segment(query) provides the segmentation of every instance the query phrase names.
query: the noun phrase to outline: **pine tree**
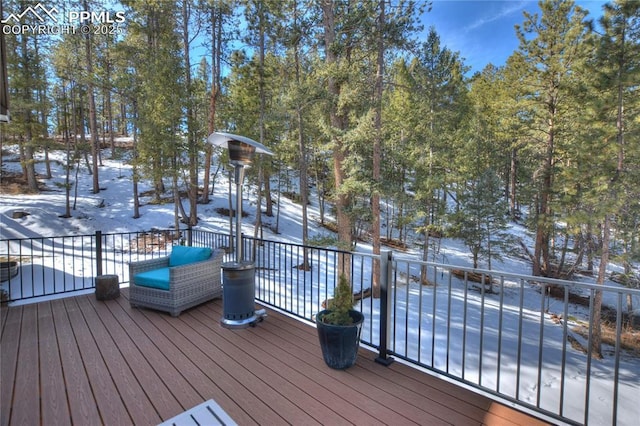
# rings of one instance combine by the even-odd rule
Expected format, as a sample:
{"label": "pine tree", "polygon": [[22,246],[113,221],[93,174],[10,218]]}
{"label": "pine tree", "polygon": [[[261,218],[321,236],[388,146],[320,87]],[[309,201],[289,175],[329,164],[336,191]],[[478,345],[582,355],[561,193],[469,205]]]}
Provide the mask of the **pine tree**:
{"label": "pine tree", "polygon": [[[414,167],[412,148],[421,136],[417,126],[422,117],[416,105],[421,98],[416,91],[406,62],[403,57],[394,62],[389,73],[392,83],[386,87],[384,100],[387,122],[385,135],[387,140],[388,148],[385,154],[385,169],[383,170],[385,186],[385,190],[388,195],[388,203],[397,206],[395,214],[391,217],[393,224],[398,229],[398,239],[401,244],[405,243],[408,226],[418,219],[412,212],[416,212],[414,198],[408,194],[406,189],[411,187],[410,177],[413,173]],[[393,235],[391,231],[392,226],[387,226],[388,232],[387,238],[392,239]]]}
{"label": "pine tree", "polygon": [[284,16],[289,16],[287,20],[283,21],[277,32],[282,35],[282,43],[285,50],[285,55],[281,64],[280,73],[283,77],[283,88],[281,104],[286,108],[282,118],[289,121],[289,131],[285,133],[283,139],[280,144],[279,159],[285,163],[285,167],[298,171],[298,183],[302,217],[302,241],[305,246],[302,263],[297,267],[308,272],[311,268],[310,252],[306,247],[309,243],[309,220],[308,213],[310,176],[309,175],[312,144],[314,139],[312,135],[315,128],[309,112],[315,101],[320,98],[317,87],[312,77],[313,71],[311,67],[314,57],[310,54],[309,49],[313,35],[312,30],[313,20],[305,11],[304,6],[300,0],[292,0],[284,4]]}
{"label": "pine tree", "polygon": [[[99,175],[99,156],[98,135],[94,86],[94,71],[92,45],[92,37],[91,32],[87,32],[84,36],[85,63],[87,74],[86,79],[89,115],[90,142],[92,157],[92,181],[94,194],[100,192]],[[82,5],[85,12],[89,12],[88,0],[83,0]]]}
{"label": "pine tree", "polygon": [[[18,34],[5,34],[7,58],[7,71],[11,78],[9,89],[9,96],[11,100],[11,112],[12,120],[5,130],[14,136],[20,147],[20,154],[23,173],[29,191],[38,193],[39,189],[36,174],[34,153],[43,145],[42,135],[46,133],[47,123],[41,120],[47,115],[45,111],[47,107],[46,100],[39,96],[47,85],[45,45],[42,41],[38,42],[38,35],[25,30]],[[24,3],[16,1],[3,4],[4,13],[16,13],[24,9]],[[30,15],[24,15],[22,23],[28,25],[36,24],[35,18]]]}
{"label": "pine tree", "polygon": [[[408,70],[412,80],[411,85],[412,92],[411,103],[420,118],[416,123],[416,136],[411,147],[410,156],[414,159],[416,208],[422,222],[419,229],[424,239],[422,259],[428,261],[430,233],[442,227],[446,205],[446,196],[449,184],[455,187],[457,173],[454,170],[457,134],[464,112],[463,106],[466,95],[464,72],[465,68],[458,54],[441,45],[440,38],[435,29],[431,28],[417,55],[412,61]],[[421,279],[426,283],[426,268],[422,268]]]}
{"label": "pine tree", "polygon": [[[168,2],[148,3],[130,2],[132,21],[125,40],[127,51],[135,65],[135,106],[137,110],[137,128],[139,132],[136,148],[137,156],[137,163],[143,174],[152,180],[154,187],[154,202],[160,202],[165,188],[163,178],[168,175],[172,178],[176,207],[183,211],[178,192],[177,181],[184,166],[180,155],[187,150],[185,140],[180,136],[178,131],[183,121],[184,89],[183,64],[180,58],[180,46],[176,31],[176,16],[178,12],[173,4]],[[186,218],[186,214],[176,211],[176,223],[180,214]]]}
{"label": "pine tree", "polygon": [[[370,197],[371,211],[371,230],[373,253],[379,255],[381,251],[381,214],[380,199],[383,192],[382,181],[382,164],[385,153],[384,140],[383,101],[386,57],[389,51],[413,45],[408,37],[415,29],[413,19],[415,8],[414,2],[394,4],[387,11],[386,0],[380,0],[377,5],[374,31],[371,37],[375,48],[372,53],[373,63],[375,67],[374,88],[371,98],[371,107],[373,114],[373,135],[371,183]],[[374,266],[372,289],[373,297],[380,298],[380,267],[379,262],[375,261]]]}
{"label": "pine tree", "polygon": [[[221,92],[222,84],[222,66],[223,60],[226,56],[226,45],[229,31],[226,25],[231,19],[233,8],[232,2],[228,1],[208,1],[201,3],[204,15],[208,15],[208,23],[205,27],[209,32],[210,36],[211,58],[210,65],[211,69],[210,76],[208,117],[207,118],[207,134],[213,133],[217,127],[217,110]],[[206,144],[205,151],[203,190],[201,202],[206,205],[209,201],[211,166],[211,159],[213,152],[213,148],[210,144]]]}
{"label": "pine tree", "polygon": [[537,143],[532,147],[539,160],[539,165],[533,180],[535,181],[535,203],[532,207],[532,212],[536,237],[533,258],[533,275],[552,275],[551,258],[551,239],[555,225],[558,201],[554,196],[560,157],[568,141],[568,123],[563,120],[572,109],[577,111],[578,105],[567,103],[567,95],[575,74],[574,70],[585,57],[586,51],[584,42],[586,31],[584,23],[585,12],[571,1],[555,0],[540,1],[541,16],[524,12],[525,21],[522,27],[516,27],[520,45],[514,60],[522,71],[526,88],[523,94],[530,106],[526,114],[532,115],[530,138]]}
{"label": "pine tree", "polygon": [[[629,136],[638,131],[638,124],[631,117],[636,116],[639,109],[637,81],[640,77],[640,5],[636,2],[621,1],[607,6],[600,23],[605,33],[596,39],[596,55],[585,66],[582,73],[583,77],[576,96],[583,107],[583,124],[578,132],[579,142],[576,155],[581,161],[575,168],[579,169],[566,180],[572,182],[583,209],[582,217],[589,226],[600,230],[600,259],[596,283],[604,284],[614,242],[615,228],[625,222],[618,219],[624,216],[631,197],[637,196],[637,174],[634,165],[640,157],[638,147],[628,142]],[[590,351],[596,356],[601,357],[601,317],[602,291],[596,291],[591,316],[593,332]],[[584,155],[584,150],[588,148],[591,155]],[[588,98],[583,93],[590,93]]]}
{"label": "pine tree", "polygon": [[182,49],[183,57],[185,102],[187,167],[189,176],[185,179],[187,186],[187,195],[189,206],[188,219],[185,217],[187,223],[191,226],[197,225],[198,221],[197,207],[198,197],[198,181],[200,152],[204,149],[203,142],[207,136],[205,124],[198,121],[197,113],[198,107],[198,94],[193,80],[191,68],[191,52],[193,48],[195,37],[190,30],[191,26],[197,28],[201,20],[201,9],[193,6],[191,0],[182,0],[180,7],[180,28],[182,39]]}
{"label": "pine tree", "polygon": [[452,228],[450,235],[461,238],[471,251],[474,269],[479,266],[479,261],[482,257],[487,260],[488,269],[492,269],[492,259],[501,259],[500,250],[507,249],[511,242],[507,232],[508,218],[508,206],[504,197],[503,184],[498,175],[492,169],[487,168],[472,181],[471,180],[465,191],[459,193],[460,209],[451,215]]}
{"label": "pine tree", "polygon": [[[354,64],[353,51],[357,48],[361,34],[355,29],[363,27],[366,7],[361,10],[348,3],[344,4],[331,0],[322,0],[320,5],[322,16],[322,35],[324,42],[325,71],[327,84],[326,89],[329,102],[328,121],[325,130],[330,141],[333,157],[334,205],[336,213],[338,238],[342,248],[351,249],[354,243],[352,220],[349,212],[354,207],[354,187],[347,185],[347,172],[348,168],[345,164],[350,154],[345,136],[350,127],[349,117],[357,101],[355,89],[349,80],[351,69]],[[350,266],[342,264],[338,266],[339,270],[350,274]]]}

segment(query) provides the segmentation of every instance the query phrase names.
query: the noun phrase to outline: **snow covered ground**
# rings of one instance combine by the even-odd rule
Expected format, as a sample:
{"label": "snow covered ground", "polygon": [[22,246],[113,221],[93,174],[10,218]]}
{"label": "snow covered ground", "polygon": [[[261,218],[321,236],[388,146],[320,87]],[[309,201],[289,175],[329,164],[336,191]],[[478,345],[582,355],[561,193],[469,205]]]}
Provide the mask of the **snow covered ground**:
{"label": "snow covered ground", "polygon": [[[616,360],[611,354],[612,348],[605,348],[605,359],[586,365],[586,356],[579,351],[567,350],[566,372],[560,371],[565,339],[563,327],[552,321],[549,314],[560,308],[561,302],[553,301],[548,314],[540,313],[540,294],[531,286],[509,279],[496,295],[467,294],[458,280],[445,280],[434,286],[421,286],[409,280],[398,283],[395,296],[397,319],[392,349],[469,381],[512,395],[535,405],[539,395],[541,407],[553,411],[557,408],[560,395],[564,394],[564,414],[578,422],[584,421],[579,414],[584,404],[586,384],[590,384],[588,397],[591,407],[588,423],[595,425],[611,424],[612,378]],[[174,204],[144,204],[141,208],[141,218],[133,219],[131,167],[123,161],[108,160],[109,152],[105,150],[99,174],[101,190],[97,195],[92,193],[91,177],[83,166],[80,172],[77,205],[70,218],[63,219],[65,195],[61,185],[64,181],[64,152],[52,152],[53,178],[45,182],[47,190],[35,195],[3,194],[0,200],[0,239],[47,237],[66,235],[91,235],[98,229],[104,233],[137,231],[174,227]],[[640,405],[637,401],[640,389],[640,360],[626,353],[620,359],[619,411],[617,425],[635,425],[640,417]],[[280,209],[277,234],[267,228],[276,226],[276,218],[263,217],[266,239],[301,244],[301,213],[298,205],[283,197],[275,209]],[[215,213],[218,207],[228,207],[228,182],[225,176],[218,176],[210,204],[198,206],[199,229],[228,234],[228,218]],[[443,238],[436,262],[471,267],[469,251],[458,241]],[[529,274],[531,267],[522,257],[506,256],[502,262],[494,262],[493,269],[508,273]],[[243,221],[243,232],[252,236],[255,205],[251,188],[246,187],[244,209],[250,216]],[[417,251],[399,254],[399,268],[406,268],[406,275],[418,275]],[[3,172],[20,172],[18,159],[11,146],[3,146]],[[361,305],[369,316],[379,314],[379,299]],[[517,338],[519,332],[522,337],[521,370],[517,375]],[[309,213],[313,224],[319,217],[316,199],[312,199]],[[330,232],[318,226],[312,226],[310,237],[326,235]],[[519,306],[522,302],[524,318],[522,333],[518,331]],[[572,306],[571,315],[578,320],[587,314]],[[14,219],[12,213],[18,210],[29,212],[27,216]],[[525,238],[524,229],[514,224],[512,231]],[[362,332],[374,339],[378,330],[366,329]],[[371,247],[360,243],[358,250],[371,253]],[[483,354],[482,361],[468,356],[463,353]],[[44,174],[44,164],[38,163],[36,172]],[[545,343],[543,352],[537,351],[541,340]],[[150,189],[142,183],[139,188],[141,192]],[[640,306],[640,297],[635,297],[634,306]],[[591,376],[586,375],[587,367],[591,368]],[[586,283],[593,279],[581,278]]]}

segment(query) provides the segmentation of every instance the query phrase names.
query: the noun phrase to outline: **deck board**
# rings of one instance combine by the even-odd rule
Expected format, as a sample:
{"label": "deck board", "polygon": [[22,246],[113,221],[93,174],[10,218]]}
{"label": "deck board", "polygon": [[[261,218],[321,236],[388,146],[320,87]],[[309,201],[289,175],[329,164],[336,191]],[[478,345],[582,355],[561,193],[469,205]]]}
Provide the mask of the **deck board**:
{"label": "deck board", "polygon": [[[240,356],[246,365],[255,365],[255,369],[259,372],[259,379],[278,389],[279,393],[293,404],[307,412],[314,420],[309,419],[306,423],[315,421],[321,423],[339,424],[345,422],[345,418],[338,413],[333,412],[327,413],[326,407],[343,405],[339,397],[323,388],[300,372],[308,368],[308,363],[301,367],[296,364],[297,360],[275,343],[277,336],[269,332],[271,325],[268,319],[255,328],[251,328],[242,333],[230,331],[224,332],[228,337],[228,342],[237,349],[233,349],[234,356]],[[375,421],[369,414],[353,406],[352,411],[363,420]],[[215,311],[217,315],[203,315],[201,320],[214,322],[221,317],[221,312]]]}
{"label": "deck board", "polygon": [[[98,348],[90,337],[89,331],[78,309],[75,298],[53,301],[54,318],[58,335],[62,366],[67,387],[67,397],[70,408],[72,422],[76,424],[83,424],[97,418],[104,422],[111,420],[110,415],[120,413],[124,407],[117,405],[117,390],[109,373]],[[106,404],[114,404],[114,410],[108,410]]]}
{"label": "deck board", "polygon": [[[181,368],[189,374],[194,370],[199,376],[196,381],[205,380],[209,383],[217,384],[220,388],[212,396],[219,404],[223,404],[221,397],[225,396],[227,404],[232,403],[232,408],[237,416],[232,416],[237,422],[242,424],[257,423],[257,418],[263,418],[270,423],[277,423],[282,422],[282,418],[260,399],[246,393],[247,385],[253,383],[254,378],[251,372],[244,369],[234,360],[204,338],[194,327],[200,327],[191,318],[191,311],[183,313],[180,317],[176,318],[146,310],[130,310],[132,317],[138,324],[144,324],[144,333],[155,333],[155,341],[167,339],[162,348],[175,346],[176,351],[180,353],[182,361],[189,361],[191,368]],[[238,404],[241,400],[246,404],[248,409],[246,413]],[[176,359],[175,365],[185,365]],[[206,309],[205,305],[198,309]],[[209,331],[204,331],[205,336]]]}
{"label": "deck board", "polygon": [[[234,344],[238,331],[223,329],[216,321],[205,321],[196,313],[188,313],[192,318],[191,325],[199,337],[199,346],[209,350],[221,367],[228,373],[234,376],[256,398],[261,400],[275,415],[301,423],[309,422],[313,423],[312,419],[301,409],[293,404],[281,394],[277,385],[272,385],[269,380],[276,380],[275,376],[269,374],[261,363],[256,361],[250,354],[245,353]],[[212,328],[219,332],[215,335],[210,333]],[[274,422],[282,422],[282,419],[274,418]],[[277,411],[272,410],[272,407],[278,407]]]}
{"label": "deck board", "polygon": [[39,342],[40,362],[49,367],[45,370],[43,370],[41,379],[42,383],[41,389],[42,395],[42,418],[43,424],[57,425],[66,423],[70,417],[68,406],[65,397],[65,385],[55,326],[53,319],[52,305],[48,304],[39,305],[38,314],[39,334],[38,338]]}
{"label": "deck board", "polygon": [[[132,342],[117,321],[110,325],[111,330],[107,330],[103,322],[107,320],[106,316],[98,314],[92,307],[88,298],[73,298],[77,305],[77,316],[83,318],[82,334],[83,338],[79,343],[92,356],[85,365],[88,373],[100,379],[100,385],[93,388],[100,390],[110,376],[118,394],[122,396],[121,401],[134,424],[142,424],[159,423],[162,418],[156,408],[165,404],[177,404],[166,388],[159,380],[149,367],[145,356],[136,353],[132,347]],[[100,408],[101,413],[106,413],[113,401],[114,392],[104,393],[97,401],[105,406]],[[132,366],[136,366],[141,373],[135,374],[132,370]],[[148,394],[153,394],[153,401],[148,398]],[[151,402],[157,401],[156,406]]]}
{"label": "deck board", "polygon": [[136,371],[136,375],[144,378],[155,374],[162,384],[171,394],[171,398],[163,403],[164,407],[159,410],[162,417],[166,416],[175,411],[180,410],[182,406],[195,405],[201,403],[201,397],[188,380],[173,367],[171,359],[178,355],[174,346],[166,339],[162,342],[157,342],[157,336],[152,333],[148,334],[128,316],[115,317],[113,311],[106,305],[92,300],[97,313],[103,321],[105,326],[113,337],[116,344],[122,350],[124,358],[138,358],[144,362],[140,371]]}
{"label": "deck board", "polygon": [[20,332],[20,339],[18,347],[18,357],[19,361],[16,371],[15,381],[16,393],[24,395],[23,398],[14,399],[13,403],[16,407],[17,416],[16,421],[20,424],[36,424],[38,416],[33,407],[39,405],[39,369],[33,367],[38,365],[38,340],[37,305],[30,305],[23,308]]}
{"label": "deck board", "polygon": [[375,353],[362,347],[356,365],[344,371],[332,370],[324,364],[314,328],[307,323],[270,310],[265,321],[252,328],[232,331],[221,326],[222,302],[216,300],[184,312],[178,317],[150,310],[129,308],[127,288],[122,290],[120,299],[98,302],[92,294],[2,309],[0,315],[1,349],[0,426],[23,424],[57,424],[156,425],[212,398],[239,424],[297,424],[368,425],[383,424],[528,425],[545,423],[524,413],[399,362],[387,367],[375,363]]}
{"label": "deck board", "polygon": [[22,310],[16,309],[8,309],[2,306],[3,316],[2,333],[0,343],[0,424],[4,425],[8,424],[10,411],[5,407],[11,407],[13,403],[12,399],[15,380],[15,370],[17,365],[18,353],[18,343],[20,339],[20,325]]}
{"label": "deck board", "polygon": [[[267,335],[270,327],[269,318],[265,324],[261,324],[259,328],[248,330],[249,337],[242,336],[245,345],[257,344],[261,350],[256,354],[275,371],[282,371],[288,378],[292,386],[300,386],[293,397],[299,397],[298,392],[305,392],[309,398],[324,407],[329,406],[336,407],[336,414],[342,418],[333,420],[326,423],[342,421],[354,422],[361,421],[369,424],[384,420],[386,415],[393,416],[386,421],[392,421],[396,424],[401,424],[404,414],[390,412],[375,405],[367,407],[370,401],[365,392],[359,392],[354,388],[336,387],[335,376],[342,377],[348,373],[341,371],[328,370],[321,359],[314,352],[319,348],[317,342],[311,343],[305,341],[306,348],[302,359],[283,352],[276,361],[269,353],[281,352],[281,348],[286,347],[283,343],[287,335],[279,336],[273,332]],[[325,413],[319,410],[317,420],[324,421]],[[358,379],[353,379],[351,385],[354,386]],[[306,402],[307,408],[310,402]]]}

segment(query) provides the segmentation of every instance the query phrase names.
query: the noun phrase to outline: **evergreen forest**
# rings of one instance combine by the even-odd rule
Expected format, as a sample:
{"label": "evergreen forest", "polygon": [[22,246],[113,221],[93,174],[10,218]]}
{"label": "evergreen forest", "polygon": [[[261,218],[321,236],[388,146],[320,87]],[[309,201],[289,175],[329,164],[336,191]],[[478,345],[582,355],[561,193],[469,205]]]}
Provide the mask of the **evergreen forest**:
{"label": "evergreen forest", "polygon": [[[471,76],[463,56],[442,44],[436,28],[423,28],[419,17],[434,5],[422,0],[115,0],[64,0],[56,2],[59,17],[70,11],[88,11],[91,24],[52,34],[13,30],[4,23],[11,122],[0,126],[2,145],[18,145],[25,185],[30,192],[38,193],[34,154],[66,149],[68,177],[65,189],[72,200],[75,173],[91,173],[94,193],[101,191],[100,166],[103,155],[129,159],[134,169],[131,199],[135,200],[134,218],[140,215],[138,181],[152,182],[154,201],[170,198],[176,205],[176,224],[198,225],[198,206],[209,203],[210,188],[223,170],[211,160],[215,150],[205,140],[214,130],[240,134],[267,145],[276,155],[256,160],[247,177],[258,198],[257,232],[261,225],[260,214],[273,215],[274,192],[300,200],[304,239],[309,245],[307,206],[313,196],[322,208],[321,223],[337,232],[334,244],[347,250],[366,239],[378,254],[383,243],[403,247],[420,240],[423,260],[428,260],[432,240],[443,235],[462,239],[472,255],[474,267],[488,267],[509,241],[509,222],[523,222],[531,232],[533,244],[522,248],[531,262],[533,275],[560,277],[585,264],[603,284],[607,263],[616,260],[630,275],[640,255],[640,1],[617,0],[607,4],[597,22],[571,0],[542,0],[537,14],[524,13],[514,32],[520,43],[504,65],[490,65]],[[46,4],[19,0],[3,0],[3,17]],[[24,13],[21,24],[38,24],[36,15]],[[73,215],[68,201],[65,215]],[[115,142],[125,136],[131,143]]]}

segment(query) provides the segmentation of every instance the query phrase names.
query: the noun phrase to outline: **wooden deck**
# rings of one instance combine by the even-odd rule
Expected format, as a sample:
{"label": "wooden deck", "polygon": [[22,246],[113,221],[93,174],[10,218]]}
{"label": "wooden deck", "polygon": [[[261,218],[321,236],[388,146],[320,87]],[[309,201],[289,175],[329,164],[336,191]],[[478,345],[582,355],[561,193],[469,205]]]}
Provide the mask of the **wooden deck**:
{"label": "wooden deck", "polygon": [[164,313],[129,308],[127,288],[119,299],[103,302],[90,295],[1,309],[0,425],[155,425],[212,398],[240,425],[384,424],[525,425],[542,424],[540,420],[397,362],[387,368],[374,362],[375,354],[362,348],[357,364],[346,371],[332,370],[324,365],[314,327],[270,310],[267,319],[255,328],[232,330],[221,327],[222,303],[218,300],[187,311],[175,319]]}

